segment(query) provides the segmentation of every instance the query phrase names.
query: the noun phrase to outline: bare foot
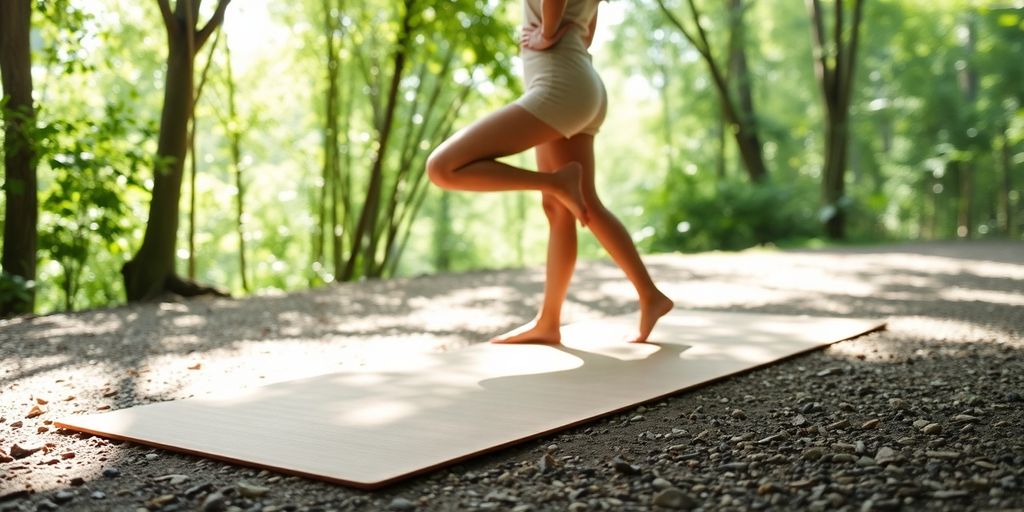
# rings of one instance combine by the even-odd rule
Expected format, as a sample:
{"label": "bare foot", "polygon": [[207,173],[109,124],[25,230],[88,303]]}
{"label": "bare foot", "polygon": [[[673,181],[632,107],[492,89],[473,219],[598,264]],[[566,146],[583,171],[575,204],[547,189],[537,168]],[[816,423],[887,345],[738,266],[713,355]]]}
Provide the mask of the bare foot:
{"label": "bare foot", "polygon": [[491,343],[500,344],[510,344],[519,343],[559,345],[561,337],[558,325],[553,328],[544,326],[539,326],[535,320],[526,324],[504,334],[495,337],[490,340]]}
{"label": "bare foot", "polygon": [[640,318],[639,335],[631,342],[638,343],[642,343],[646,341],[658,320],[663,316],[673,309],[674,305],[673,301],[659,291],[654,297],[640,303]]}
{"label": "bare foot", "polygon": [[580,221],[583,226],[586,226],[588,221],[585,201],[582,192],[582,166],[577,162],[571,162],[553,173],[558,179],[560,186],[558,191],[554,192],[555,197],[561,201],[573,214]]}

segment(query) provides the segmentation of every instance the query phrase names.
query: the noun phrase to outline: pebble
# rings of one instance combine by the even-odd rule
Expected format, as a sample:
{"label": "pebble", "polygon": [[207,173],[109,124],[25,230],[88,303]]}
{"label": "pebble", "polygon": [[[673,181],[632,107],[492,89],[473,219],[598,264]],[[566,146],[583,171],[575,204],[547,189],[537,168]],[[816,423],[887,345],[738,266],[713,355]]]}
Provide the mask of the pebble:
{"label": "pebble", "polygon": [[102,500],[106,498],[106,494],[104,492],[100,491],[95,491],[90,494],[91,498],[95,500]]}
{"label": "pebble", "polygon": [[626,474],[632,475],[640,473],[640,468],[632,464],[617,456],[613,459],[612,463],[615,470],[621,473]]}
{"label": "pebble", "polygon": [[932,497],[939,499],[947,499],[965,497],[969,495],[969,492],[964,490],[940,490],[932,493]]}
{"label": "pebble", "polygon": [[812,447],[807,449],[803,452],[802,457],[803,458],[810,461],[815,461],[821,459],[825,452],[823,447]]}
{"label": "pebble", "polygon": [[220,492],[212,492],[206,496],[202,503],[201,508],[202,512],[223,512],[226,508],[226,497]]}
{"label": "pebble", "polygon": [[39,501],[36,506],[36,510],[41,511],[51,511],[59,509],[59,505],[47,499],[42,499],[44,500]]}
{"label": "pebble", "polygon": [[261,497],[269,492],[270,488],[253,485],[244,482],[240,482],[236,485],[241,496],[249,498],[256,498]]}
{"label": "pebble", "polygon": [[663,490],[672,487],[672,483],[663,478],[658,477],[652,481],[652,485],[655,489],[659,490]]}
{"label": "pebble", "polygon": [[397,497],[392,500],[388,506],[388,509],[399,512],[410,511],[415,510],[416,506],[413,502],[407,499],[401,497]]}
{"label": "pebble", "polygon": [[43,446],[38,444],[23,446],[17,444],[13,444],[10,450],[9,455],[15,459],[22,459],[30,456],[38,451],[42,450]]}
{"label": "pebble", "polygon": [[861,429],[874,429],[878,427],[880,423],[880,419],[872,419],[865,422],[861,425]]}
{"label": "pebble", "polygon": [[696,507],[698,503],[695,499],[676,487],[670,487],[659,492],[653,497],[652,504],[655,506],[674,509],[690,509]]}
{"label": "pebble", "polygon": [[877,452],[875,456],[875,460],[878,464],[883,465],[894,462],[898,459],[897,453],[891,448],[883,446]]}
{"label": "pebble", "polygon": [[906,403],[903,399],[897,398],[892,398],[888,400],[888,402],[890,407],[897,410],[901,410],[906,409]]}
{"label": "pebble", "polygon": [[642,415],[638,414],[630,418],[629,422],[638,422],[643,420],[646,418]]}
{"label": "pebble", "polygon": [[171,474],[158,477],[155,480],[159,482],[165,482],[171,485],[179,485],[189,480],[189,476],[181,474]]}
{"label": "pebble", "polygon": [[158,458],[158,455],[155,453],[148,453],[144,455],[145,459],[150,461],[154,460]]}
{"label": "pebble", "polygon": [[547,451],[552,452],[556,451],[559,449],[559,445],[552,443],[547,446]]}
{"label": "pebble", "polygon": [[925,434],[933,435],[941,433],[942,429],[941,425],[937,423],[930,423],[920,430]]}
{"label": "pebble", "polygon": [[927,420],[923,419],[918,419],[913,422],[913,424],[912,424],[914,428],[919,430],[932,423]]}
{"label": "pebble", "polygon": [[948,460],[954,460],[960,458],[961,453],[953,451],[932,451],[930,450],[925,452],[927,457]]}
{"label": "pebble", "polygon": [[53,495],[53,499],[56,503],[61,504],[66,503],[72,500],[75,496],[74,492],[64,491],[58,491]]}
{"label": "pebble", "polygon": [[146,501],[147,507],[156,508],[161,508],[171,503],[177,502],[177,497],[173,494],[164,494],[150,500]]}
{"label": "pebble", "polygon": [[540,459],[537,464],[538,470],[541,474],[546,474],[554,469],[556,462],[550,453],[545,453]]}
{"label": "pebble", "polygon": [[792,425],[796,427],[800,427],[805,425],[808,423],[805,417],[801,415],[797,415],[791,422]]}
{"label": "pebble", "polygon": [[114,467],[109,467],[102,470],[102,475],[107,478],[116,478],[120,476],[122,472],[118,468]]}

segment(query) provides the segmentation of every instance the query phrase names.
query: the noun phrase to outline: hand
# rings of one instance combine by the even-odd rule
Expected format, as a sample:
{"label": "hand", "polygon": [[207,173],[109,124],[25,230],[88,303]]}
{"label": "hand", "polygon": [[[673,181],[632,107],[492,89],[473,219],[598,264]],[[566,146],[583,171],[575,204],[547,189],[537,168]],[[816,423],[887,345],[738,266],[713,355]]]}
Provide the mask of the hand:
{"label": "hand", "polygon": [[535,23],[530,25],[523,27],[520,38],[520,43],[521,47],[534,50],[544,50],[553,46],[563,37],[570,27],[568,24],[561,26],[552,38],[545,38],[541,27]]}

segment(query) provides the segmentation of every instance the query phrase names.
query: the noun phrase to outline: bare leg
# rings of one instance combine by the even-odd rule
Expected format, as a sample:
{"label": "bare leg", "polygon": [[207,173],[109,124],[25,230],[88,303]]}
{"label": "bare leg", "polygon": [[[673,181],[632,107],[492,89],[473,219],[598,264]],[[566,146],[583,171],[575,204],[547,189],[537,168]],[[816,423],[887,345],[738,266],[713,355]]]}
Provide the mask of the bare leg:
{"label": "bare leg", "polygon": [[585,224],[586,220],[586,209],[581,190],[582,173],[578,165],[567,165],[551,173],[533,172],[495,161],[500,157],[518,153],[547,142],[563,138],[558,132],[517,105],[509,105],[475,122],[458,132],[435,149],[427,160],[427,171],[430,178],[439,187],[455,190],[484,191],[537,190],[554,197]]}
{"label": "bare leg", "polygon": [[603,204],[597,194],[595,183],[593,143],[593,135],[580,134],[570,139],[559,141],[555,144],[559,154],[558,160],[570,159],[581,163],[584,171],[583,182],[583,191],[588,210],[588,226],[605,249],[635,287],[639,296],[640,321],[637,336],[631,341],[638,342],[646,341],[658,320],[673,308],[673,302],[656,287],[638,253],[632,240],[624,226]]}
{"label": "bare leg", "polygon": [[[531,322],[491,340],[495,343],[530,343],[559,344],[561,339],[560,333],[561,309],[565,299],[574,269],[577,255],[577,233],[572,213],[550,194],[544,194],[542,202],[549,225],[549,234],[545,286],[543,304],[537,317]],[[552,172],[565,164],[556,159],[552,142],[536,147],[538,169],[542,172]]]}

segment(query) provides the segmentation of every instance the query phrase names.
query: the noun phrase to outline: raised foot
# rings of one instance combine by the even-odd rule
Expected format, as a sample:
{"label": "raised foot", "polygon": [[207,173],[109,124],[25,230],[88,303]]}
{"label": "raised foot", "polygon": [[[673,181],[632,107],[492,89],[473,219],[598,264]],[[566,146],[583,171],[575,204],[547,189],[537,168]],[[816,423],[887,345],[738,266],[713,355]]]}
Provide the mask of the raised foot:
{"label": "raised foot", "polygon": [[554,194],[557,199],[580,221],[581,225],[586,226],[588,222],[586,206],[582,191],[582,184],[583,170],[581,165],[577,162],[570,162],[558,170],[553,173],[559,184],[559,188]]}
{"label": "raised foot", "polygon": [[673,301],[663,294],[658,291],[655,297],[647,300],[641,300],[640,307],[640,319],[639,332],[636,338],[629,340],[634,343],[641,343],[646,342],[649,336],[659,319],[673,309],[674,305]]}
{"label": "raised foot", "polygon": [[535,320],[531,322],[491,339],[490,342],[497,344],[513,344],[517,343],[536,344],[559,345],[561,338],[560,331],[557,326],[553,328],[539,326]]}

